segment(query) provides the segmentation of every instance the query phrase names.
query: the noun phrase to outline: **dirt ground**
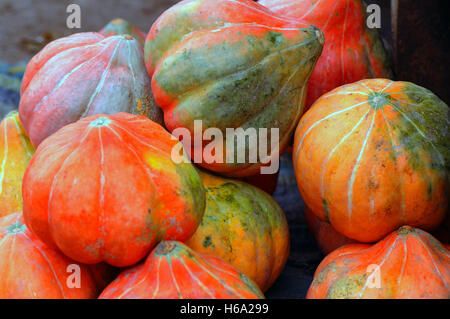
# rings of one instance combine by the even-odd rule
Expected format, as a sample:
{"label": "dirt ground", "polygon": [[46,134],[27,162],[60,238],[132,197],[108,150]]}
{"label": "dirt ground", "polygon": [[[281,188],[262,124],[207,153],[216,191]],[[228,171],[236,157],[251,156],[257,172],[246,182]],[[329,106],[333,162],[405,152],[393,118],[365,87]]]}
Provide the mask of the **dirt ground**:
{"label": "dirt ground", "polygon": [[[77,32],[98,31],[112,19],[119,17],[129,21],[139,27],[142,31],[147,32],[156,18],[165,10],[177,2],[177,0],[52,0],[0,0],[0,61],[11,63],[29,60],[47,41]],[[69,29],[66,25],[66,20],[69,14],[66,10],[67,6],[72,3],[80,5],[81,11],[81,29]]]}

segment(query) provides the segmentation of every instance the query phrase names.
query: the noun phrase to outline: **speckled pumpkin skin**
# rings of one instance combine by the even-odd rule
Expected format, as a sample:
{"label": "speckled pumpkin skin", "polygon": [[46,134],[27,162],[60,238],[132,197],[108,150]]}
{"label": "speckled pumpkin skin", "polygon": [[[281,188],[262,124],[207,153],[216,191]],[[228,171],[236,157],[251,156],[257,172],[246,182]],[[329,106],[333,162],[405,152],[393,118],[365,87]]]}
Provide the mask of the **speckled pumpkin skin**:
{"label": "speckled pumpkin skin", "polygon": [[144,262],[123,272],[100,295],[99,299],[257,299],[264,298],[256,284],[229,264],[217,258],[195,252],[180,242],[168,241],[162,241]]}
{"label": "speckled pumpkin skin", "polygon": [[14,111],[8,114],[0,123],[0,217],[16,212],[22,211],[22,181],[25,170],[34,152],[34,149],[24,131],[17,112]]}
{"label": "speckled pumpkin skin", "polygon": [[[18,212],[0,218],[0,299],[89,299],[96,298],[100,292],[101,286],[97,286],[92,272],[88,265],[79,264],[68,258],[58,251],[45,245],[28,230],[24,223],[22,213]],[[70,276],[74,274],[73,270],[68,271],[68,265],[77,264],[80,268],[80,288],[69,288],[66,282],[73,283]]]}
{"label": "speckled pumpkin skin", "polygon": [[354,243],[357,242],[341,234],[334,229],[331,224],[318,218],[307,206],[304,211],[305,220],[307,225],[309,229],[313,235],[319,247],[323,253],[328,254],[338,248],[347,244]]}
{"label": "speckled pumpkin skin", "polygon": [[[450,299],[450,251],[429,234],[419,229],[415,229],[408,226],[404,226],[391,234],[381,241],[373,245],[361,244],[351,244],[335,250],[323,260],[316,271],[314,278],[307,295],[308,299],[339,299],[343,298],[364,299]],[[378,265],[379,283],[380,288],[376,288],[374,277],[367,279],[373,272],[369,265]]]}
{"label": "speckled pumpkin skin", "polygon": [[146,116],[157,122],[162,123],[162,111],[155,105],[151,92],[151,84],[149,76],[145,71],[142,49],[138,42],[129,35],[120,35],[106,37],[98,33],[79,33],[50,42],[46,47],[33,57],[27,66],[21,86],[21,96],[19,108],[20,117],[24,127],[33,145],[37,146],[47,137],[65,125],[75,122],[81,118],[96,114],[112,114],[120,112],[126,112]]}
{"label": "speckled pumpkin skin", "polygon": [[320,218],[329,222],[340,233],[359,242],[376,242],[402,225],[408,225],[428,230],[435,228],[442,222],[448,210],[450,133],[449,107],[430,91],[410,82],[395,82],[384,79],[371,79],[340,87],[322,96],[303,117],[296,130],[293,157],[294,169],[300,193],[308,207]]}
{"label": "speckled pumpkin skin", "polygon": [[[194,145],[194,120],[202,120],[203,132],[210,128],[219,128],[225,137],[227,128],[255,128],[258,137],[263,138],[259,128],[268,128],[269,142],[271,139],[271,128],[279,128],[279,139],[273,148],[269,143],[267,155],[271,158],[279,155],[288,143],[303,108],[307,81],[322,50],[323,36],[320,30],[309,25],[278,17],[265,8],[250,0],[187,0],[179,3],[168,10],[155,22],[146,38],[145,53],[147,70],[152,76],[152,88],[156,103],[163,109],[166,126],[171,132],[177,128],[187,128],[191,134],[192,143],[185,146],[195,154],[203,150],[208,141],[201,145]],[[240,177],[258,174],[262,159],[258,158],[254,164],[247,157],[245,163],[238,163],[235,157],[232,163],[211,163],[207,155],[200,153],[203,157],[201,166],[227,176]],[[217,137],[224,145],[223,159],[231,152],[224,139]],[[239,151],[249,154],[250,145],[247,141]]]}
{"label": "speckled pumpkin skin", "polygon": [[186,240],[194,233],[203,216],[205,204],[205,191],[200,178],[191,163],[176,164],[171,157],[172,148],[179,142],[159,125],[144,117],[123,113],[112,115],[96,115],[85,118],[65,127],[47,139],[39,146],[26,171],[23,183],[24,211],[25,220],[30,229],[47,244],[55,246],[72,259],[89,264],[103,261],[119,267],[132,265],[142,259],[161,239]]}
{"label": "speckled pumpkin skin", "polygon": [[125,20],[120,18],[116,18],[108,23],[108,24],[99,31],[99,33],[105,36],[118,35],[130,35],[138,41],[143,49],[144,45],[146,34],[138,28]]}
{"label": "speckled pumpkin skin", "polygon": [[189,247],[198,252],[218,257],[228,262],[250,278],[264,291],[270,287],[283,270],[289,254],[289,231],[286,219],[282,210],[272,197],[260,190],[248,184],[214,176],[204,172],[199,172],[206,189],[206,207],[204,216],[199,227],[191,238],[186,243]]}
{"label": "speckled pumpkin skin", "polygon": [[342,85],[369,78],[392,78],[390,59],[376,30],[367,28],[365,15],[367,10],[361,0],[261,0],[260,3],[278,14],[299,20],[305,23],[315,25],[323,31],[326,39],[322,54],[309,80],[305,110],[309,108],[320,96],[333,89]]}

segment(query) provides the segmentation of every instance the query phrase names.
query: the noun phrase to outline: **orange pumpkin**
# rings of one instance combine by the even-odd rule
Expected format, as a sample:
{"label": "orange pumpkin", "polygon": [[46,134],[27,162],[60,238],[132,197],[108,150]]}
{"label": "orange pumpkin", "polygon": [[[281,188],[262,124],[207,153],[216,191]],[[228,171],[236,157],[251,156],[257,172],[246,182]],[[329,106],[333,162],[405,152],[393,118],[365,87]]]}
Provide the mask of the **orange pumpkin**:
{"label": "orange pumpkin", "polygon": [[438,226],[443,220],[448,209],[450,128],[449,107],[430,91],[412,83],[391,81],[384,79],[371,79],[340,87],[322,96],[303,117],[296,130],[293,157],[294,169],[299,189],[304,201],[316,216],[331,223],[336,230],[346,236],[361,242],[375,242],[404,224],[429,230]]}
{"label": "orange pumpkin", "polygon": [[176,163],[171,156],[172,150],[179,142],[159,125],[144,117],[123,113],[111,115],[95,115],[66,126],[44,141],[38,148],[25,173],[23,184],[24,214],[26,222],[32,231],[47,244],[55,246],[72,259],[89,264],[104,261],[114,266],[122,267],[134,264],[146,256],[151,249],[162,239],[186,240],[194,233],[202,218],[205,204],[205,196],[203,184],[194,167],[187,160]]}
{"label": "orange pumpkin", "polygon": [[0,217],[15,212],[22,211],[22,181],[25,170],[34,152],[34,149],[24,131],[20,121],[18,113],[14,111],[8,114],[0,123]]}
{"label": "orange pumpkin", "polygon": [[263,298],[262,293],[254,283],[227,263],[217,258],[197,253],[180,242],[168,241],[162,241],[144,262],[123,272],[100,295],[99,299],[254,299]]}
{"label": "orange pumpkin", "polygon": [[47,137],[65,125],[75,122],[81,118],[96,114],[112,114],[120,112],[127,112],[147,116],[153,120],[162,123],[162,111],[155,105],[151,91],[151,84],[149,76],[145,71],[142,48],[136,40],[128,35],[119,35],[106,37],[98,33],[78,33],[52,42],[31,59],[26,68],[21,87],[21,95],[19,109],[20,117],[26,132],[34,146],[39,145]]}
{"label": "orange pumpkin", "polygon": [[392,299],[416,299],[421,298],[430,299],[441,298],[446,299],[450,298],[450,251],[429,234],[419,229],[404,226],[374,245],[362,244],[351,244],[335,250],[323,260],[316,271],[314,278],[307,295],[308,299],[339,298]]}
{"label": "orange pumpkin", "polygon": [[307,206],[304,211],[305,220],[307,225],[314,237],[320,249],[326,254],[331,252],[340,247],[350,243],[355,243],[355,241],[341,234],[334,229],[331,224],[318,218]]}
{"label": "orange pumpkin", "polygon": [[322,54],[318,61],[309,81],[305,111],[323,94],[342,85],[368,78],[391,77],[390,60],[388,53],[385,49],[382,41],[375,28],[368,28],[366,20],[366,8],[362,0],[358,0],[262,0],[258,2],[276,13],[306,23],[314,25],[323,31],[326,39]]}
{"label": "orange pumpkin", "polygon": [[246,183],[214,176],[203,172],[199,172],[206,189],[206,207],[202,222],[194,234],[186,243],[189,247],[198,252],[218,257],[228,262],[250,278],[264,291],[268,289],[282,272],[289,254],[289,230],[285,216],[281,208],[270,195]]}
{"label": "orange pumpkin", "polygon": [[[68,258],[58,251],[45,245],[30,232],[24,223],[22,213],[18,212],[0,218],[0,299],[89,299],[97,297],[102,287],[97,285],[91,270],[87,265],[79,264]],[[80,275],[77,283],[76,275]]]}

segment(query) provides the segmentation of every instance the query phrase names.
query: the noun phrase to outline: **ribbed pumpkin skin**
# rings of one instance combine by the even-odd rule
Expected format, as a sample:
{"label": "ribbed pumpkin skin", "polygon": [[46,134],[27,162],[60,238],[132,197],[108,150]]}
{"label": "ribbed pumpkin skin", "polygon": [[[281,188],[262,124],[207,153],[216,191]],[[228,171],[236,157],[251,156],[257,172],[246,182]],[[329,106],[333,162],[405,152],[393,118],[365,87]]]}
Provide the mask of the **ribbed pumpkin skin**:
{"label": "ribbed pumpkin skin", "polygon": [[323,31],[326,39],[322,54],[311,76],[308,86],[306,105],[305,110],[311,106],[321,95],[339,86],[369,78],[391,78],[392,74],[388,55],[379,36],[375,30],[367,28],[365,15],[366,9],[360,0],[266,0],[262,0],[258,2],[276,13],[306,23],[314,25]]}
{"label": "ribbed pumpkin skin", "polygon": [[118,35],[130,35],[138,41],[143,49],[144,45],[146,34],[144,33],[135,26],[125,20],[120,18],[116,18],[108,23],[108,24],[99,31],[99,33],[105,36]]}
{"label": "ribbed pumpkin skin", "polygon": [[[272,158],[285,148],[302,111],[306,84],[322,49],[323,35],[317,28],[278,17],[263,7],[249,0],[188,0],[179,3],[164,13],[155,23],[147,36],[145,49],[147,70],[153,75],[152,88],[156,103],[163,109],[166,126],[171,132],[177,128],[187,128],[191,134],[191,145],[183,144],[195,154],[204,149],[205,145],[194,145],[194,120],[202,120],[203,132],[209,128],[219,128],[225,137],[227,128],[255,128],[258,136],[263,136],[258,128],[268,128],[269,142],[272,128],[279,128],[279,140],[275,143],[279,149],[268,144],[268,154]],[[258,158],[256,163],[251,163],[248,159],[243,163],[238,163],[235,158],[233,163],[211,163],[208,154],[204,154],[201,166],[227,176],[238,177],[254,175],[259,172],[262,158]],[[239,150],[249,155],[250,146],[248,142]],[[230,150],[223,139],[223,159]]]}
{"label": "ribbed pumpkin skin", "polygon": [[26,171],[23,182],[24,214],[27,226],[47,244],[59,247],[62,252],[75,260],[89,264],[104,261],[114,266],[128,266],[140,261],[161,239],[186,240],[194,233],[202,218],[205,204],[204,187],[194,167],[189,163],[176,164],[171,158],[171,151],[177,141],[159,125],[144,117],[123,113],[111,115],[95,115],[81,120],[65,127],[47,139],[39,146]]}
{"label": "ribbed pumpkin skin", "polygon": [[[92,273],[89,267],[71,260],[58,251],[45,245],[28,230],[24,223],[22,213],[17,212],[0,218],[0,299],[90,299],[98,297],[101,287],[97,287]],[[68,265],[77,264],[80,268],[80,288],[69,288],[68,283],[73,283],[70,276],[74,274],[73,270],[68,269]]]}
{"label": "ribbed pumpkin skin", "polygon": [[0,217],[22,210],[22,181],[24,173],[29,161],[34,153],[34,149],[24,131],[17,112],[14,111],[8,114],[0,123]]}
{"label": "ribbed pumpkin skin", "polygon": [[[381,241],[373,245],[361,244],[351,244],[340,248],[334,251],[323,260],[316,271],[315,276],[307,295],[307,299],[322,299],[326,298],[335,299],[347,298],[358,299],[450,299],[450,252],[431,235],[419,229],[415,229],[408,226],[404,226],[391,234]],[[368,277],[373,271],[369,265],[379,265],[379,288],[368,283]],[[374,279],[369,278],[369,283],[377,283]]]}
{"label": "ribbed pumpkin skin", "polygon": [[338,248],[347,244],[353,243],[357,242],[341,234],[334,229],[331,224],[318,218],[307,206],[304,212],[305,220],[307,225],[314,237],[319,247],[323,253],[328,254]]}
{"label": "ribbed pumpkin skin", "polygon": [[151,92],[151,85],[149,76],[145,71],[141,48],[138,42],[130,36],[125,35],[105,37],[98,33],[79,33],[51,42],[32,59],[27,66],[21,88],[21,96],[19,108],[20,117],[24,127],[34,146],[38,145],[47,137],[65,125],[75,122],[81,118],[96,114],[109,114],[125,112],[146,116],[162,124],[162,112],[155,104]]}
{"label": "ribbed pumpkin skin", "polygon": [[256,284],[227,263],[217,258],[195,252],[180,242],[168,241],[162,241],[147,258],[146,261],[123,272],[102,292],[99,299],[259,299],[264,297]]}
{"label": "ribbed pumpkin skin", "polygon": [[402,225],[409,225],[427,230],[437,227],[443,220],[448,209],[450,128],[448,106],[431,92],[412,83],[398,82],[382,79],[371,79],[340,87],[322,96],[303,117],[296,130],[293,157],[294,169],[300,193],[308,207],[321,219],[329,221],[336,230],[346,236],[361,242],[376,242]]}
{"label": "ribbed pumpkin skin", "polygon": [[218,257],[230,263],[256,283],[264,292],[270,287],[283,270],[289,254],[289,231],[286,219],[282,210],[270,195],[246,183],[221,178],[200,171],[201,177],[206,189],[206,207],[204,216],[199,227],[191,238],[186,243],[189,247],[198,252]]}

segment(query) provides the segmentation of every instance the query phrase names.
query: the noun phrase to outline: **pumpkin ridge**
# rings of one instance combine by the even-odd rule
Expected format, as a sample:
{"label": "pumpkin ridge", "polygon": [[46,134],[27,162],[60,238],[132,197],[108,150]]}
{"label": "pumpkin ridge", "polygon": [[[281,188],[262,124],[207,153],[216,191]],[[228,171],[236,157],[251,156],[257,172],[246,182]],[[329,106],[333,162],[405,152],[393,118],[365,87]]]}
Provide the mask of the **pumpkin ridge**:
{"label": "pumpkin ridge", "polygon": [[209,296],[213,299],[214,299],[214,295],[212,293],[203,283],[198,277],[193,274],[191,270],[187,265],[184,260],[184,259],[181,258],[180,260],[183,265],[189,274],[192,279],[196,281]]}
{"label": "pumpkin ridge", "polygon": [[328,217],[328,207],[327,202],[325,198],[325,175],[327,166],[329,162],[334,154],[335,151],[344,143],[346,139],[350,137],[357,128],[364,120],[368,114],[371,110],[369,107],[367,111],[352,129],[348,134],[346,134],[332,150],[328,155],[326,160],[322,168],[321,179],[321,186],[322,204],[323,202],[324,209],[326,216],[324,216],[326,220],[330,217]]}
{"label": "pumpkin ridge", "polygon": [[[23,235],[27,240],[40,254],[46,262],[48,265],[50,269],[52,274],[55,279],[60,291],[63,298],[63,299],[67,299],[62,285],[57,275],[54,267],[50,260],[43,250],[38,247],[25,232],[20,235]],[[11,249],[12,253],[13,249]],[[15,237],[14,240],[15,242]]]}
{"label": "pumpkin ridge", "polygon": [[[31,121],[33,118],[33,114],[36,113],[36,110],[41,104],[47,100],[50,95],[54,93],[57,89],[61,87],[68,78],[71,75],[80,68],[87,63],[92,61],[99,56],[109,48],[110,44],[108,44],[108,45],[102,48],[96,55],[89,59],[79,64],[66,74],[51,91],[42,98],[33,108],[32,112],[30,112],[31,114]],[[60,52],[50,59],[47,62],[62,53],[65,53],[69,50],[65,50]],[[80,47],[76,47],[69,49],[71,50],[73,49],[86,48],[86,46],[82,46]],[[98,42],[97,44],[92,44],[88,46],[98,46]],[[29,83],[33,80],[34,76],[33,77]],[[37,75],[38,71],[35,75]]]}
{"label": "pumpkin ridge", "polygon": [[347,197],[348,195],[348,216],[349,222],[350,222],[352,214],[353,198],[353,190],[354,184],[356,177],[356,172],[359,164],[366,147],[372,131],[375,120],[375,119],[377,112],[373,110],[373,115],[371,124],[369,128],[361,149],[356,161],[354,168],[353,168],[349,183]]}
{"label": "pumpkin ridge", "polygon": [[[33,154],[34,149],[33,147],[29,141],[28,137],[27,137],[23,134],[19,134],[25,150],[30,158]],[[18,132],[24,132],[24,129],[21,123],[18,122],[16,116],[12,117],[16,126]],[[14,113],[17,114],[18,114],[16,110]]]}
{"label": "pumpkin ridge", "polygon": [[342,82],[345,83],[345,73],[344,54],[344,49],[345,35],[347,20],[348,14],[348,10],[349,6],[348,5],[349,1],[347,0],[347,4],[345,12],[345,17],[343,26],[342,30],[341,49],[341,58],[340,60],[341,64],[341,68]]}
{"label": "pumpkin ridge", "polygon": [[[324,121],[336,115],[340,114],[357,107],[366,103],[366,101],[362,101],[364,102],[361,102],[351,106],[344,109],[339,110],[330,114],[319,120],[310,126],[306,132],[303,135],[298,145],[295,154],[294,169],[295,171],[295,167],[299,153],[299,152],[304,140],[311,130],[319,124]],[[300,130],[302,127],[302,123],[306,123],[306,121],[300,123],[297,130]]]}
{"label": "pumpkin ridge", "polygon": [[[313,37],[307,41],[294,44],[282,49],[263,56],[260,60],[249,66],[246,66],[241,69],[235,70],[222,74],[218,77],[210,79],[203,83],[199,82],[196,86],[186,87],[178,94],[176,94],[176,98],[174,98],[174,103],[181,98],[188,96],[193,95],[198,92],[203,90],[205,86],[211,85],[210,82],[222,80],[225,80],[229,78],[240,74],[244,74],[257,69],[261,65],[267,62],[271,58],[287,51],[294,50],[308,45],[315,41],[317,37]],[[307,59],[302,60],[299,66],[302,66],[312,58],[315,54],[310,54]],[[268,28],[267,33],[271,32],[272,28],[262,25],[260,26]],[[185,38],[182,43],[183,44],[187,42],[190,38]],[[256,26],[260,25],[251,24],[249,25]],[[195,36],[195,32],[193,32],[192,36]],[[243,24],[235,24],[238,26]],[[299,67],[295,73],[301,68]],[[171,51],[166,54],[169,55]],[[286,82],[290,81],[288,79]],[[164,58],[161,60],[164,61]]]}
{"label": "pumpkin ridge", "polygon": [[183,297],[180,291],[180,289],[177,281],[174,275],[172,262],[168,255],[165,255],[167,256],[163,256],[166,258],[168,263],[170,267],[169,269],[171,274],[172,279],[176,289],[179,299],[183,299]]}
{"label": "pumpkin ridge", "polygon": [[[104,186],[105,182],[104,167],[104,149],[103,142],[101,134],[102,130],[102,126],[97,129],[99,139],[101,156],[99,166],[100,164],[100,179],[99,183],[100,187],[99,192],[99,211],[97,216],[97,220],[98,242],[105,243],[104,236],[105,232],[104,221]],[[104,259],[103,252],[104,245],[101,245],[98,250],[98,254]]]}
{"label": "pumpkin ridge", "polygon": [[106,77],[108,74],[111,68],[112,62],[114,59],[116,55],[118,49],[122,42],[122,39],[119,39],[116,45],[109,61],[106,67],[103,71],[99,81],[92,95],[91,96],[89,101],[81,117],[86,117],[90,110],[90,107],[92,103],[98,95],[101,90],[103,87]]}

